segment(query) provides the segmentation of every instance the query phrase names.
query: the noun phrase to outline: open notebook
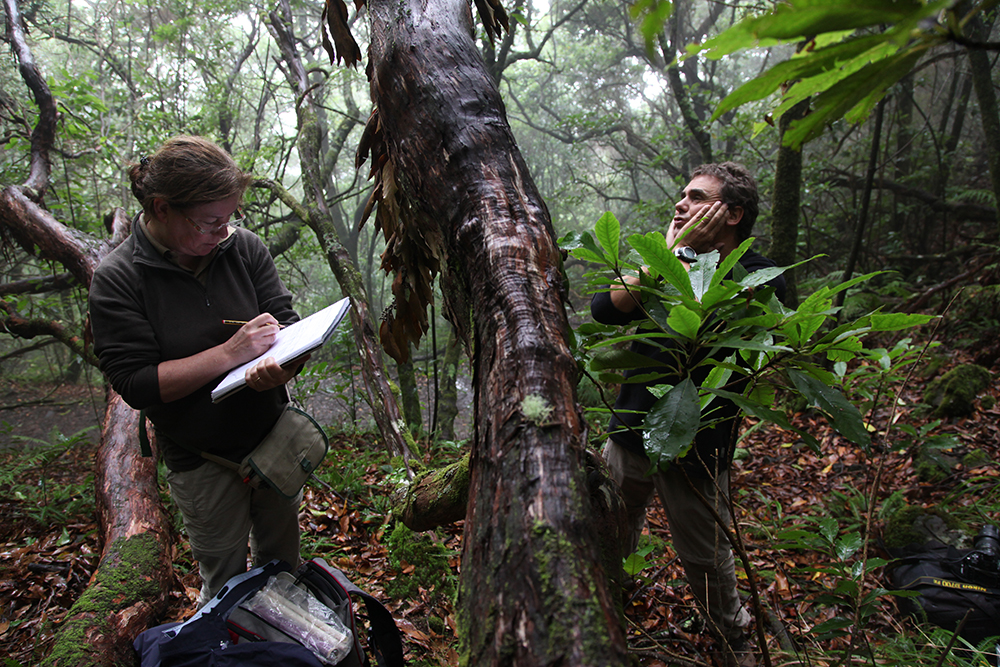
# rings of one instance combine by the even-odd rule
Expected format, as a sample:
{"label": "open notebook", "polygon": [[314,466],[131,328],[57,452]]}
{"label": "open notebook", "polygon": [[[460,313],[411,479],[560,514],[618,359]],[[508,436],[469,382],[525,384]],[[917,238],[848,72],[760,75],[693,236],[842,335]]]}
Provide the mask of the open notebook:
{"label": "open notebook", "polygon": [[350,300],[346,297],[339,301],[299,321],[280,330],[273,345],[262,355],[231,370],[213,390],[211,395],[212,401],[217,403],[245,386],[245,371],[266,357],[273,357],[281,365],[304,355],[326,344],[350,307]]}

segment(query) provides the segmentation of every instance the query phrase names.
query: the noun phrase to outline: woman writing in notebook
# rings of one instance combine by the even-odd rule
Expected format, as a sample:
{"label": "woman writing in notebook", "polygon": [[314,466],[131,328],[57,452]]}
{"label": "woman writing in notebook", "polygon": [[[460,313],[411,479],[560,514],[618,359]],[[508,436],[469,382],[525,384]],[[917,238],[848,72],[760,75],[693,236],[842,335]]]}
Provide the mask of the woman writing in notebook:
{"label": "woman writing in notebook", "polygon": [[[278,557],[297,567],[299,559],[298,499],[287,500],[268,488],[252,489],[231,469],[202,457],[202,452],[239,463],[273,427],[289,399],[284,385],[301,369],[302,361],[284,369],[269,357],[246,371],[247,385],[255,391],[241,391],[214,405],[209,392],[226,372],[261,355],[271,346],[280,327],[299,319],[266,247],[257,236],[239,226],[243,219],[239,206],[251,179],[222,148],[200,137],[172,137],[156,153],[130,168],[131,189],[143,210],[133,221],[131,235],[102,261],[95,273],[89,295],[95,354],[113,387],[132,408],[144,409],[155,430],[157,443],[166,465],[171,495],[180,510],[203,582],[199,606],[208,601],[230,577],[245,571],[248,548],[256,565]],[[237,327],[223,320],[247,321]]]}

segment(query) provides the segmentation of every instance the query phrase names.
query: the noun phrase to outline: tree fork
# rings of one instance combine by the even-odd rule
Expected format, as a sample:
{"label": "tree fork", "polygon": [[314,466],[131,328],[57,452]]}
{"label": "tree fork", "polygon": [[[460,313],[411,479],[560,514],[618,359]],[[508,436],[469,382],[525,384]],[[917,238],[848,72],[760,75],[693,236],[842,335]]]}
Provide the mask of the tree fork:
{"label": "tree fork", "polygon": [[[407,234],[441,237],[447,266],[465,283],[460,295],[470,303],[474,325],[475,431],[470,462],[470,504],[465,526],[458,605],[461,660],[466,665],[624,665],[627,661],[625,640],[613,591],[602,569],[587,490],[584,426],[575,401],[576,365],[568,345],[568,324],[562,302],[563,276],[549,216],[514,142],[499,93],[476,50],[470,5],[461,0],[386,2],[368,2],[372,25],[369,70],[372,97],[377,106],[390,162],[409,213]],[[463,309],[452,302],[449,313],[461,316]]]}

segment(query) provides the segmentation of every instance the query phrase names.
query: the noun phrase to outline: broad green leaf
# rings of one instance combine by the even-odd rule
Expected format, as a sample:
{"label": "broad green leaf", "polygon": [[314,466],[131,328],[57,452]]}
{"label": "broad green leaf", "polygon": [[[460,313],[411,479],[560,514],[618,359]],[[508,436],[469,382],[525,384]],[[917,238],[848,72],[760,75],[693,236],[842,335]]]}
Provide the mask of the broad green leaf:
{"label": "broad green leaf", "polygon": [[866,351],[866,356],[871,360],[877,363],[882,370],[886,371],[890,369],[892,364],[892,359],[888,352],[885,348],[877,348]]}
{"label": "broad green leaf", "polygon": [[616,217],[610,212],[605,212],[595,225],[595,233],[598,241],[601,245],[606,255],[613,260],[617,259],[619,255],[620,235],[620,225]]}
{"label": "broad green leaf", "polygon": [[691,266],[688,272],[695,300],[701,301],[704,294],[710,287],[713,282],[719,257],[718,252],[714,250],[709,253],[699,256],[698,260],[695,264]]}
{"label": "broad green leaf", "polygon": [[701,303],[705,309],[710,309],[730,299],[744,290],[739,284],[732,281],[725,281],[720,284],[714,285],[705,292],[701,299]]}
{"label": "broad green leaf", "polygon": [[831,349],[826,351],[826,358],[833,362],[833,372],[842,377],[847,371],[847,362],[852,360],[858,355],[845,350]]}
{"label": "broad green leaf", "polygon": [[855,338],[862,337],[871,332],[871,327],[867,324],[871,321],[867,315],[853,322],[846,323],[827,333],[820,339],[819,344],[826,344],[833,345],[850,338]]}
{"label": "broad green leaf", "polygon": [[821,382],[831,386],[835,384],[837,380],[836,376],[830,372],[824,367],[797,357],[794,361],[794,368],[797,368],[800,372],[805,373],[817,379]]}
{"label": "broad green leaf", "polygon": [[673,369],[668,371],[645,373],[632,375],[618,383],[623,384],[642,384],[649,385],[663,382],[667,379],[671,379],[676,378],[677,372]]}
{"label": "broad green leaf", "polygon": [[815,635],[817,639],[824,639],[833,636],[840,636],[844,634],[845,629],[850,627],[853,622],[851,618],[838,617],[829,620],[816,625],[808,632]]}
{"label": "broad green leaf", "polygon": [[817,314],[813,315],[798,317],[789,321],[780,328],[781,332],[787,336],[789,343],[792,347],[801,347],[805,345],[811,337],[822,325],[826,320],[826,314]]}
{"label": "broad green leaf", "polygon": [[804,397],[828,416],[835,430],[854,443],[865,446],[870,444],[870,435],[865,426],[861,415],[857,408],[852,404],[838,391],[813,377],[792,369],[788,369],[788,375],[797,389]]}
{"label": "broad green leaf", "polygon": [[791,123],[783,141],[786,146],[797,147],[820,135],[827,125],[843,117],[857,105],[853,123],[863,119],[888,88],[912,70],[925,50],[912,49],[908,51],[869,65],[852,75],[841,80],[825,91],[813,103],[813,110],[804,118]]}
{"label": "broad green leaf", "polygon": [[612,335],[619,329],[612,325],[606,325],[591,321],[583,323],[577,327],[577,333],[583,336],[590,336],[595,334]]}
{"label": "broad green leaf", "polygon": [[835,361],[848,362],[856,358],[858,354],[863,348],[862,342],[857,337],[851,337],[840,341],[834,345],[828,348],[821,346],[816,349],[817,352],[826,352],[828,360]]}
{"label": "broad green leaf", "polygon": [[601,252],[590,233],[586,231],[581,232],[577,231],[571,231],[556,241],[562,250],[571,251],[583,247],[588,248],[597,253]]}
{"label": "broad green leaf", "polygon": [[751,350],[769,353],[786,352],[790,353],[794,351],[791,347],[769,343],[757,340],[746,340],[734,337],[726,337],[718,340],[714,342],[716,346],[724,348],[743,350]]}
{"label": "broad green leaf", "polygon": [[866,119],[891,86],[911,72],[917,63],[931,45],[929,44],[913,48],[901,54],[875,71],[868,73],[868,78],[874,84],[869,89],[868,94],[861,97],[842,117],[850,123],[860,123]]}
{"label": "broad green leaf", "polygon": [[662,470],[688,451],[699,428],[700,418],[698,391],[690,378],[685,378],[652,406],[645,419],[643,426],[644,445],[650,460]]}
{"label": "broad green leaf", "polygon": [[895,331],[913,327],[921,326],[932,320],[937,318],[937,316],[920,314],[894,313],[882,314],[884,313],[876,313],[871,316],[871,327],[873,331]]}
{"label": "broad green leaf", "polygon": [[672,389],[674,385],[668,384],[658,384],[647,387],[648,392],[657,398],[657,399],[661,398],[665,395]]}
{"label": "broad green leaf", "polygon": [[585,261],[600,264],[606,264],[606,259],[603,255],[585,248],[578,248],[569,252],[575,258]]}
{"label": "broad green leaf", "polygon": [[698,339],[698,333],[702,323],[699,315],[681,304],[671,308],[667,323],[675,332],[692,341]]}
{"label": "broad green leaf", "polygon": [[[703,389],[714,389],[723,387],[728,383],[733,373],[732,369],[721,364],[712,368],[708,375],[701,385]],[[711,404],[716,397],[713,393],[707,392],[705,393],[700,393],[700,408],[702,412]]]}
{"label": "broad green leaf", "polygon": [[755,385],[747,397],[747,401],[752,401],[764,406],[769,406],[773,404],[777,396],[777,388],[774,384],[760,382]]}
{"label": "broad green leaf", "polygon": [[[848,58],[839,58],[829,63],[832,67],[823,71],[817,70],[810,74],[803,73],[784,95],[776,113],[782,113],[802,100],[824,93],[849,78],[868,67],[892,57],[898,52],[898,48],[894,43],[884,41],[884,35],[876,35],[877,39],[865,38],[857,41],[869,46],[867,50],[858,51]],[[831,51],[837,51],[836,47],[831,47]]]}
{"label": "broad green leaf", "polygon": [[645,558],[655,549],[655,545],[649,545],[631,554],[624,560],[623,567],[626,573],[630,576],[635,576],[651,564]]}
{"label": "broad green leaf", "polygon": [[769,267],[757,270],[749,274],[744,278],[739,280],[739,284],[745,288],[753,288],[769,282],[783,273],[786,269],[783,267]]}
{"label": "broad green leaf", "polygon": [[830,545],[834,545],[839,529],[836,519],[829,516],[825,516],[819,520],[819,528],[821,533]]}
{"label": "broad green leaf", "polygon": [[880,43],[883,38],[879,35],[855,39],[824,48],[814,50],[780,63],[730,93],[720,104],[712,116],[713,122],[727,112],[749,102],[762,99],[776,92],[787,82],[815,76],[823,72],[839,69],[838,65],[867,51]]}
{"label": "broad green leaf", "polygon": [[732,401],[747,414],[758,419],[776,424],[783,429],[794,432],[802,438],[813,451],[819,451],[819,444],[812,435],[792,425],[783,412],[771,409],[765,405],[736,393],[718,389],[706,389],[711,393]]}
{"label": "broad green leaf", "polygon": [[638,340],[644,341],[654,345],[659,344],[665,347],[669,346],[669,340],[677,339],[677,336],[668,332],[654,331],[641,331],[636,333],[619,336],[595,343],[591,348],[594,349],[624,343],[628,343]]}
{"label": "broad green leaf", "polygon": [[850,558],[861,548],[863,541],[861,536],[858,532],[852,532],[837,540],[836,547],[837,556],[842,561],[846,561]]}
{"label": "broad green leaf", "polygon": [[589,232],[572,232],[568,233],[558,240],[558,244],[561,249],[565,250],[578,259],[599,264],[606,264],[607,262],[604,252],[598,246]]}
{"label": "broad green leaf", "polygon": [[592,358],[589,364],[589,370],[593,372],[624,369],[647,368],[658,365],[655,360],[647,356],[624,349],[612,348],[603,351]]}
{"label": "broad green leaf", "polygon": [[771,312],[766,312],[761,314],[730,321],[729,328],[750,327],[758,327],[768,329],[776,327],[782,322],[782,316],[777,313]]}
{"label": "broad green leaf", "polygon": [[683,264],[667,247],[665,237],[660,232],[651,232],[644,235],[636,234],[629,237],[628,242],[640,255],[645,263],[658,274],[662,276],[682,294],[694,299],[694,294],[688,273]]}
{"label": "broad green leaf", "polygon": [[718,266],[712,280],[712,285],[718,285],[725,279],[738,263],[742,257],[750,247],[755,239],[752,237],[745,240],[735,249],[728,254]]}

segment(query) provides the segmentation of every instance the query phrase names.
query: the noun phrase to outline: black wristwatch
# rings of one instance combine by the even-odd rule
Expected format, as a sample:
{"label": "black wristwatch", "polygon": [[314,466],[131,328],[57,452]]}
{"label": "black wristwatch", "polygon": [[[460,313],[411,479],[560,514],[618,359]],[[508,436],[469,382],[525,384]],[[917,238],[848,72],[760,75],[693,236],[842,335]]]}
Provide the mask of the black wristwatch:
{"label": "black wristwatch", "polygon": [[675,248],[673,252],[678,259],[689,264],[694,264],[697,260],[697,252],[692,247],[686,246],[682,246]]}

